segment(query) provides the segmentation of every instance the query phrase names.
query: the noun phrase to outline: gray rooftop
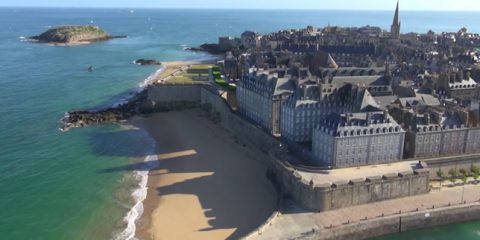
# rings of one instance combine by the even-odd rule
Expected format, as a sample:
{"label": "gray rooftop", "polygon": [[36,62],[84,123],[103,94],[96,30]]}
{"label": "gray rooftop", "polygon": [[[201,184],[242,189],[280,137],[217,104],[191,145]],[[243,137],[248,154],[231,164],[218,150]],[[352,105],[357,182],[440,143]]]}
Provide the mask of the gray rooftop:
{"label": "gray rooftop", "polygon": [[398,124],[388,113],[381,111],[375,112],[365,112],[353,113],[339,114],[335,113],[331,114],[324,119],[317,128],[336,137],[342,137],[372,134],[383,134],[399,132],[403,132],[402,128]]}

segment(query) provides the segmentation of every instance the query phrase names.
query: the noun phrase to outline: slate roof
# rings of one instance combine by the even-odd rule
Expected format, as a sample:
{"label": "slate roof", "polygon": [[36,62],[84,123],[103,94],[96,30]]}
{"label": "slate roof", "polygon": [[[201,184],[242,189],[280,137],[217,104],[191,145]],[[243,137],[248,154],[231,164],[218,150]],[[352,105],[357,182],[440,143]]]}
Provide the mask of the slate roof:
{"label": "slate roof", "polygon": [[334,84],[342,84],[349,83],[361,86],[390,86],[390,84],[391,78],[386,76],[376,75],[372,76],[335,76],[333,77],[331,82]]}
{"label": "slate roof", "polygon": [[385,134],[399,132],[405,132],[400,126],[388,113],[381,111],[374,111],[372,112],[361,112],[340,114],[336,113],[332,113],[322,120],[320,125],[316,128],[337,137],[342,137],[377,134]]}

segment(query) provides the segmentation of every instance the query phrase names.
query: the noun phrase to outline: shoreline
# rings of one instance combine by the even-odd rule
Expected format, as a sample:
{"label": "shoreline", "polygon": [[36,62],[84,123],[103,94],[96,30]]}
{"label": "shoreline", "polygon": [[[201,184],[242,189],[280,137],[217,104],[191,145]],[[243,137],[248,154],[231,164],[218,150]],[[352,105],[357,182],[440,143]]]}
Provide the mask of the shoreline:
{"label": "shoreline", "polygon": [[140,127],[138,128],[127,121],[123,126],[137,130],[142,132],[141,137],[147,138],[151,144],[150,150],[146,153],[147,155],[142,159],[136,163],[142,164],[146,163],[146,167],[144,169],[136,170],[132,173],[136,184],[136,188],[131,191],[129,197],[134,201],[128,212],[125,215],[122,220],[127,225],[120,232],[114,235],[112,239],[117,240],[131,240],[135,239],[137,226],[137,222],[143,214],[144,211],[143,202],[146,199],[147,193],[148,174],[151,168],[155,168],[156,166],[155,162],[159,159],[154,155],[156,142],[149,133],[145,129]]}
{"label": "shoreline", "polygon": [[[236,239],[244,236],[253,231],[267,220],[276,209],[278,196],[274,187],[264,174],[265,166],[258,166],[259,162],[233,141],[227,142],[228,134],[213,124],[198,109],[165,113],[158,113],[145,118],[137,116],[129,120],[130,124],[148,132],[156,141],[156,152],[159,165],[148,172],[147,194],[143,204],[144,214],[136,221],[137,229],[135,236],[141,239]],[[184,138],[192,129],[197,127],[208,128],[202,133],[213,132],[212,136],[205,136],[201,135]],[[246,181],[237,173],[241,168],[255,173],[245,173],[251,177]],[[221,153],[217,153],[210,148],[222,143],[227,149]],[[234,159],[243,161],[232,162],[224,166],[222,161],[228,161],[225,155],[235,155]],[[180,151],[174,151],[194,144],[199,147]],[[222,159],[214,159],[216,154],[223,155]],[[195,163],[193,159],[206,162],[203,164]],[[216,143],[211,143],[204,138],[210,138]],[[231,175],[237,175],[231,179],[224,179]],[[245,181],[253,183],[245,185]],[[188,130],[181,130],[184,126]],[[259,183],[253,185],[254,180]]]}
{"label": "shoreline", "polygon": [[[139,171],[135,171],[133,174],[137,182],[138,186],[131,192],[130,196],[134,203],[122,219],[126,226],[112,237],[117,240],[126,240],[135,239],[138,222],[141,218],[144,211],[144,207],[143,203],[147,197],[148,183],[148,176],[151,169],[155,168],[157,164],[152,164],[147,168]],[[165,61],[156,71],[149,75],[146,79],[139,83],[138,88],[134,90],[137,93],[141,92],[147,87],[151,85],[160,83],[160,81],[166,78],[170,75],[190,65],[199,64],[212,63],[216,61],[217,57],[213,56],[210,58],[194,60],[176,61]],[[151,134],[147,131],[146,127],[142,125],[138,126],[134,126],[131,121],[131,118],[119,124],[130,127],[137,127],[139,131],[144,132],[146,138],[152,141],[152,146],[144,158],[139,159],[138,163],[151,163],[159,160],[155,153],[157,143]],[[120,99],[116,102],[112,104],[112,107],[117,107],[129,101],[134,95],[130,95]]]}
{"label": "shoreline", "polygon": [[[150,184],[149,175],[151,170],[157,167],[158,163],[154,163],[159,160],[158,156],[153,153],[158,150],[157,143],[158,142],[148,129],[146,125],[134,119],[139,117],[135,116],[120,124],[127,126],[136,128],[145,133],[146,137],[152,140],[152,147],[145,157],[140,159],[137,163],[149,165],[140,171],[135,171],[133,174],[135,178],[138,182],[138,186],[132,191],[130,196],[134,202],[130,209],[123,218],[123,220],[126,224],[125,228],[113,236],[114,240],[132,239],[136,238],[138,228],[146,224],[149,226],[146,215],[150,215],[152,213],[144,214],[145,204],[148,204],[147,193],[148,189],[153,186]],[[161,84],[168,81],[168,78],[172,76],[178,72],[182,72],[192,65],[201,64],[208,64],[215,63],[219,58],[215,56],[203,59],[179,61],[167,61],[163,62],[159,69],[152,73],[143,81],[139,84],[139,86],[134,92],[139,93],[150,85]],[[118,106],[129,101],[131,99],[126,97],[121,99],[113,104],[112,107]]]}
{"label": "shoreline", "polygon": [[122,94],[115,98],[112,103],[109,104],[102,107],[95,107],[85,110],[65,112],[63,117],[58,120],[63,125],[58,129],[63,132],[64,132],[74,128],[84,127],[92,124],[107,123],[121,123],[126,121],[138,113],[139,105],[144,97],[146,97],[148,87],[168,83],[169,79],[178,75],[183,74],[191,67],[195,65],[208,64],[214,64],[218,59],[218,55],[190,60],[180,61],[165,61],[155,72],[151,73],[148,77],[138,84],[138,86],[127,93]]}

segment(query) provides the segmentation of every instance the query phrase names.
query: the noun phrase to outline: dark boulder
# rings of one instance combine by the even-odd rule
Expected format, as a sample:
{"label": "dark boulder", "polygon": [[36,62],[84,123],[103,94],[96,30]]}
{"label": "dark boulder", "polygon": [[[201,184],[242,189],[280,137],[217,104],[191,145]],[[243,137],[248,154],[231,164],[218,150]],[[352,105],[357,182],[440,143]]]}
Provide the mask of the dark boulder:
{"label": "dark boulder", "polygon": [[159,65],[163,64],[159,61],[150,59],[137,59],[139,60],[135,60],[134,63],[140,65]]}

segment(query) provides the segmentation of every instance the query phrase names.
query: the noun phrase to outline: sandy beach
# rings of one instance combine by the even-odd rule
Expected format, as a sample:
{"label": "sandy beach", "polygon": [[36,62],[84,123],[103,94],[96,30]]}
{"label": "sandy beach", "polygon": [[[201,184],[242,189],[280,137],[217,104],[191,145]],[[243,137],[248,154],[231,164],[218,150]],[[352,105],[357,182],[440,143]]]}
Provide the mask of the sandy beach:
{"label": "sandy beach", "polygon": [[147,118],[136,117],[130,122],[134,125],[146,129],[157,142],[156,151],[159,161],[159,167],[149,172],[147,199],[144,202],[144,214],[138,223],[137,236],[141,239],[193,239],[197,240],[206,239],[210,240],[221,239],[237,239],[249,233],[264,222],[276,208],[277,195],[272,183],[265,176],[266,166],[259,160],[254,157],[259,155],[235,143],[230,135],[208,120],[199,109],[183,111],[175,111],[155,114]]}

